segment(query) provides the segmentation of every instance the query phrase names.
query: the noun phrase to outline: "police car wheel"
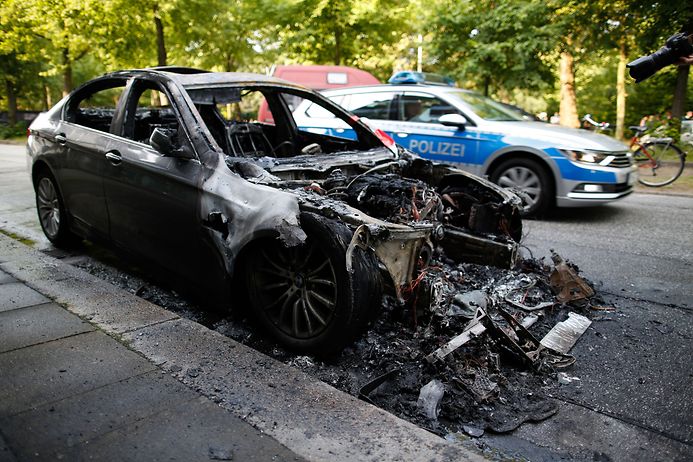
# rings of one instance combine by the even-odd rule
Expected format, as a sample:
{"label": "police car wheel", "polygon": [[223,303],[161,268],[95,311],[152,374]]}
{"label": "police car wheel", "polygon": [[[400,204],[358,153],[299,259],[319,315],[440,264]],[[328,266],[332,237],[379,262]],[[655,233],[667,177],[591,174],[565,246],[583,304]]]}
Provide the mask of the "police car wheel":
{"label": "police car wheel", "polygon": [[539,216],[546,212],[551,204],[552,194],[552,185],[544,168],[538,163],[531,159],[519,158],[521,159],[512,159],[504,162],[495,169],[491,175],[491,180],[500,186],[505,188],[516,189],[522,192],[520,195],[524,204],[521,213],[524,217],[534,217]]}

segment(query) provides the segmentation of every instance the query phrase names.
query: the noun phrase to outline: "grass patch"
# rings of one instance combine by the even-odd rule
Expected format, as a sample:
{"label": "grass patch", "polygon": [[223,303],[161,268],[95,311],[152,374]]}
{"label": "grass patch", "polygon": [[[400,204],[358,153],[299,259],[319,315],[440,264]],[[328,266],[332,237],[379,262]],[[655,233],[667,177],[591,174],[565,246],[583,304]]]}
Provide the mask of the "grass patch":
{"label": "grass patch", "polygon": [[5,230],[4,229],[0,229],[0,233],[20,242],[25,245],[32,247],[34,247],[36,243],[36,242],[32,240],[16,234]]}

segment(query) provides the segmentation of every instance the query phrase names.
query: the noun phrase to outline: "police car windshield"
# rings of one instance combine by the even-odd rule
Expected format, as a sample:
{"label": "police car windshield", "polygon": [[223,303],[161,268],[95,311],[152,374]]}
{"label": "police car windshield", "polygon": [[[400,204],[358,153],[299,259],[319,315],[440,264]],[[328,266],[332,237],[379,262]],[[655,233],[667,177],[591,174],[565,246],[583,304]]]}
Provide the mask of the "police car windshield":
{"label": "police car windshield", "polygon": [[474,113],[485,120],[496,121],[523,121],[521,114],[504,107],[491,99],[475,93],[462,91],[454,91],[450,94],[458,98],[471,108]]}

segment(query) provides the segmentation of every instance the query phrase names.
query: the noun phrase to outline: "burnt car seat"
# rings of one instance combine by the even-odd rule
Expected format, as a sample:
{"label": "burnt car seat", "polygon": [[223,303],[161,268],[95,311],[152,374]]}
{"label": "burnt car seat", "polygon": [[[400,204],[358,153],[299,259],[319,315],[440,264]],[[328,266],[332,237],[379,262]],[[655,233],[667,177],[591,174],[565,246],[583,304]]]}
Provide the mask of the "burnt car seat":
{"label": "burnt car seat", "polygon": [[233,123],[226,126],[226,133],[229,146],[233,156],[242,157],[253,157],[274,156],[273,149],[268,139],[260,127],[250,123]]}

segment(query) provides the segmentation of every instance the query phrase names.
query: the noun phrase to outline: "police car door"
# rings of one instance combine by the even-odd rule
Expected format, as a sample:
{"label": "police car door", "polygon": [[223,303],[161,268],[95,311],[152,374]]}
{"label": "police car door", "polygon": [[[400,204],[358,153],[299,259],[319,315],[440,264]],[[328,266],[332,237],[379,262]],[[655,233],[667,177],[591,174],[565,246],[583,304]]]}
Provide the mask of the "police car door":
{"label": "police car door", "polygon": [[432,94],[420,91],[406,91],[398,97],[396,115],[397,122],[393,122],[391,129],[393,137],[397,143],[418,154],[425,158],[448,163],[464,164],[461,167],[470,168],[474,162],[474,145],[469,145],[465,131],[461,128],[443,125],[437,121],[443,114],[463,114],[450,104]]}

